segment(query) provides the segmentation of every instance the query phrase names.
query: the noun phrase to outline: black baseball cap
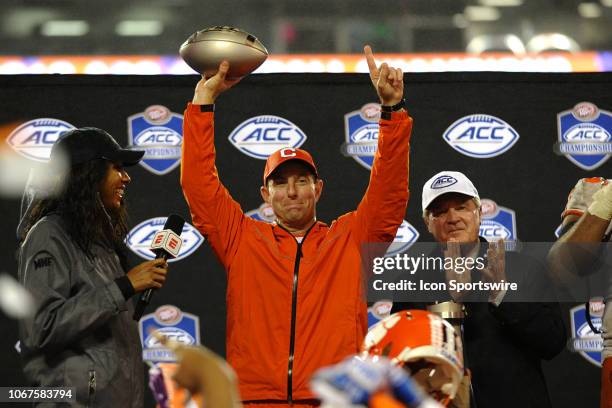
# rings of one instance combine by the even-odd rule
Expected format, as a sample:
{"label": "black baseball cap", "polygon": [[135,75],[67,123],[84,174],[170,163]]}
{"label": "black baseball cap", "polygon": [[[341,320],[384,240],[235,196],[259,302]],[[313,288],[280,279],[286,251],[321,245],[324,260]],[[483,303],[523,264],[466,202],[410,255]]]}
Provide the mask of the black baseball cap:
{"label": "black baseball cap", "polygon": [[57,157],[61,155],[66,157],[69,161],[70,166],[81,164],[96,159],[104,159],[115,162],[118,162],[125,166],[137,164],[143,157],[145,151],[139,150],[132,150],[122,148],[109,133],[101,129],[93,127],[84,127],[64,132],[57,140],[52,147],[50,157],[51,161],[57,160]]}

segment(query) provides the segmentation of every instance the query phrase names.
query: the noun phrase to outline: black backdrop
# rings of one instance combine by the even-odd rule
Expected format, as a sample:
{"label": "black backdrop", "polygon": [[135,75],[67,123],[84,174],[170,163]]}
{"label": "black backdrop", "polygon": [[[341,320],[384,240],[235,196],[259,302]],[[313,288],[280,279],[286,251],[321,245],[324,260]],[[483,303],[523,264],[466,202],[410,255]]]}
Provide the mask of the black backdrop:
{"label": "black backdrop", "polygon": [[[481,195],[516,211],[518,236],[523,241],[551,241],[568,191],[578,178],[593,175],[612,176],[611,161],[592,172],[586,172],[551,150],[557,136],[556,114],[584,101],[592,102],[601,109],[612,110],[612,74],[435,73],[405,75],[405,96],[414,122],[410,169],[411,198],[406,217],[426,241],[429,236],[421,221],[420,191],[425,180],[443,169],[463,171],[473,180]],[[278,115],[298,125],[309,138],[302,147],[312,152],[326,185],[318,209],[318,218],[327,222],[355,207],[367,185],[368,171],[352,159],[341,154],[340,149],[345,137],[343,115],[377,99],[368,77],[360,74],[269,74],[249,77],[218,99],[216,119],[217,164],[222,179],[246,212],[261,205],[259,189],[264,162],[244,155],[227,140],[229,133],[241,122],[257,115]],[[107,130],[124,145],[128,142],[126,118],[156,103],[181,114],[198,78],[194,76],[25,76],[0,76],[0,124],[46,117],[62,119],[76,126],[96,126]],[[170,276],[165,288],[155,295],[151,308],[168,303],[199,316],[202,343],[224,355],[225,319],[225,275],[209,248],[205,243],[191,256],[171,265]],[[442,134],[456,119],[475,113],[484,113],[502,118],[518,132],[520,139],[508,152],[494,158],[477,159],[461,155],[443,141]],[[128,170],[133,180],[128,193],[132,227],[144,220],[176,212],[191,220],[180,189],[178,168],[161,177],[137,166]],[[578,355],[565,351],[544,367],[555,407],[597,407],[599,370]],[[14,344],[17,340],[16,323],[0,315],[0,386],[24,384]],[[18,221],[20,202],[16,199],[2,199],[0,224],[3,235],[0,254],[1,269],[16,276],[14,232]]]}

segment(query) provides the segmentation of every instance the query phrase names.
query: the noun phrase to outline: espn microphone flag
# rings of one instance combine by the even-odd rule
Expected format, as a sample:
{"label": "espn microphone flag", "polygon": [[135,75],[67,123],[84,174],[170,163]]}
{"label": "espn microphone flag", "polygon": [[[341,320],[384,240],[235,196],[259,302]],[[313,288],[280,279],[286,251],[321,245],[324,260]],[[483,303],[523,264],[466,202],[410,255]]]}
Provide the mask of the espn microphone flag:
{"label": "espn microphone flag", "polygon": [[[157,232],[152,240],[151,249],[156,255],[156,259],[162,259],[166,260],[171,257],[176,257],[180,250],[182,243],[182,239],[180,238],[185,222],[181,216],[172,213],[168,218],[164,226],[163,230]],[[144,291],[136,305],[133,317],[134,321],[139,321],[143,314],[146,307],[150,302],[154,289],[150,288]]]}
{"label": "espn microphone flag", "polygon": [[164,229],[156,233],[152,241],[150,249],[155,253],[160,249],[168,253],[173,257],[178,256],[180,249],[182,245],[182,240],[179,235],[178,235],[171,230]]}

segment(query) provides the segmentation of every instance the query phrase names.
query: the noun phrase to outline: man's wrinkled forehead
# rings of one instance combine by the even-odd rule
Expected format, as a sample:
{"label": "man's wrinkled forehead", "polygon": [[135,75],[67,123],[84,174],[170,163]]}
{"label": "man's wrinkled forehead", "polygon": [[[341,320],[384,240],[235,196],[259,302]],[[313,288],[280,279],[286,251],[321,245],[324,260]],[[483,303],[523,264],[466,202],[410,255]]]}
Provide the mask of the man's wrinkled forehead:
{"label": "man's wrinkled forehead", "polygon": [[465,194],[453,192],[449,192],[438,197],[428,206],[427,210],[432,211],[447,206],[453,205],[462,204],[468,201],[473,201],[474,197]]}

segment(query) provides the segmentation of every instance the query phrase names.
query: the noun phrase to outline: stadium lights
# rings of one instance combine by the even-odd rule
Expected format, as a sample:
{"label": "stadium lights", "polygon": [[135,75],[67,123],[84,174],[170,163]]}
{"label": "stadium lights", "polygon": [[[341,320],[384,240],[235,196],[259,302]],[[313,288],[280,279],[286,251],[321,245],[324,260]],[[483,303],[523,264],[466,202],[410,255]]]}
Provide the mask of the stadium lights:
{"label": "stadium lights", "polygon": [[116,25],[115,30],[116,34],[123,36],[156,36],[160,35],[163,31],[163,25],[160,21],[154,20],[125,20],[120,22]]}
{"label": "stadium lights", "polygon": [[500,17],[500,11],[493,7],[473,6],[467,6],[464,11],[464,14],[467,20],[472,21],[497,21]]}
{"label": "stadium lights", "polygon": [[466,51],[471,54],[480,54],[484,52],[503,51],[509,51],[516,55],[525,55],[526,49],[521,39],[517,36],[513,34],[506,34],[504,35],[482,35],[474,37],[468,44],[466,48]]}
{"label": "stadium lights", "polygon": [[602,12],[601,7],[597,3],[591,2],[586,2],[578,4],[578,12],[581,17],[586,18],[597,18],[601,16]]}
{"label": "stadium lights", "polygon": [[463,29],[468,28],[469,24],[464,15],[460,13],[454,15],[452,20],[453,24],[456,28]]}
{"label": "stadium lights", "polygon": [[86,35],[89,31],[89,25],[86,21],[80,20],[54,20],[45,22],[41,25],[40,32],[43,36],[55,37],[56,36],[73,37]]}
{"label": "stadium lights", "polygon": [[479,2],[482,6],[495,7],[515,7],[520,6],[523,4],[523,0],[479,0]]}
{"label": "stadium lights", "polygon": [[558,33],[544,33],[536,35],[529,40],[527,44],[527,51],[536,53],[548,51],[558,51],[577,52],[581,50],[580,45],[573,39],[564,34]]}

